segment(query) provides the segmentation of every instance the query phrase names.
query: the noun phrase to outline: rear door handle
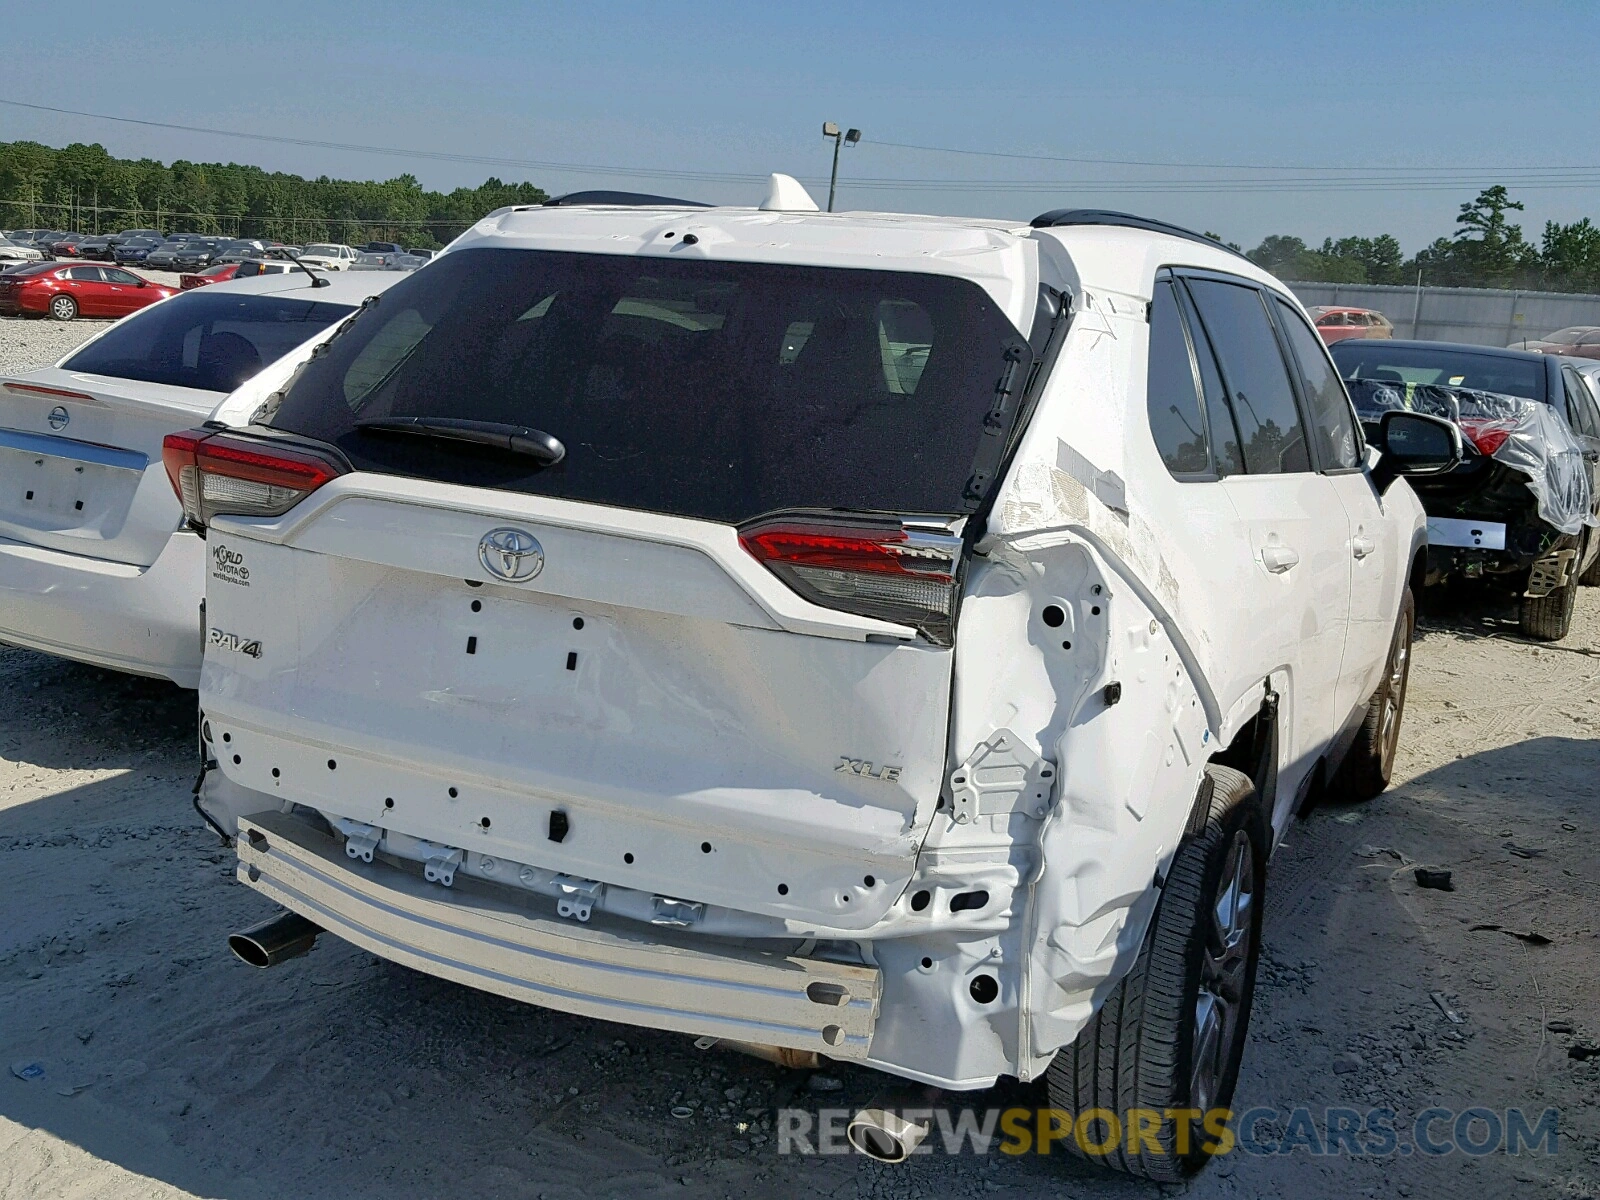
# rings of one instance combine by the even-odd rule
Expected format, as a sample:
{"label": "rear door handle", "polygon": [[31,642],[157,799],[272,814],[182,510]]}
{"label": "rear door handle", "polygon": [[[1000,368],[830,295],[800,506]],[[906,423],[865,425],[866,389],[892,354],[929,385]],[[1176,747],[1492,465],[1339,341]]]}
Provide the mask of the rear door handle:
{"label": "rear door handle", "polygon": [[1351,544],[1352,552],[1355,558],[1362,559],[1375,551],[1377,545],[1371,538],[1359,534],[1352,538]]}
{"label": "rear door handle", "polygon": [[1297,551],[1290,547],[1279,545],[1268,545],[1261,550],[1261,557],[1263,564],[1269,572],[1280,574],[1286,572],[1301,560]]}

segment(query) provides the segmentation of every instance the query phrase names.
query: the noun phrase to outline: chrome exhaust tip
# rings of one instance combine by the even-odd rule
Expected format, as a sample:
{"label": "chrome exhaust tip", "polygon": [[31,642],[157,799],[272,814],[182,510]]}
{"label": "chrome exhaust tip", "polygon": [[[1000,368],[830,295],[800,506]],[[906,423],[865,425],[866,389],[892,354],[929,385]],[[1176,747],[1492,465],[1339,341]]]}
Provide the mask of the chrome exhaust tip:
{"label": "chrome exhaust tip", "polygon": [[879,1101],[875,1101],[852,1117],[846,1131],[849,1142],[860,1153],[877,1161],[894,1164],[905,1161],[927,1137],[931,1130],[931,1114],[924,1111],[917,1114],[917,1120],[910,1119]]}
{"label": "chrome exhaust tip", "polygon": [[246,930],[229,936],[228,947],[240,960],[254,967],[265,969],[306,953],[312,949],[321,928],[298,914],[290,911],[283,911],[279,915]]}

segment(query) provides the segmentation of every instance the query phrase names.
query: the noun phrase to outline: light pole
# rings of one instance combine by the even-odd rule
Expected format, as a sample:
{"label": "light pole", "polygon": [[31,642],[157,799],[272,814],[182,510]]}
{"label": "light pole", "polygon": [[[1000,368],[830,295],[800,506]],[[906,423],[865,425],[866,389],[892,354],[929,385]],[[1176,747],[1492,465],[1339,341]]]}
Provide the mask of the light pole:
{"label": "light pole", "polygon": [[842,132],[838,125],[830,121],[823,124],[823,136],[834,140],[832,167],[827,207],[827,211],[833,212],[838,173],[840,151],[843,144],[854,145],[860,142],[861,130],[852,128]]}

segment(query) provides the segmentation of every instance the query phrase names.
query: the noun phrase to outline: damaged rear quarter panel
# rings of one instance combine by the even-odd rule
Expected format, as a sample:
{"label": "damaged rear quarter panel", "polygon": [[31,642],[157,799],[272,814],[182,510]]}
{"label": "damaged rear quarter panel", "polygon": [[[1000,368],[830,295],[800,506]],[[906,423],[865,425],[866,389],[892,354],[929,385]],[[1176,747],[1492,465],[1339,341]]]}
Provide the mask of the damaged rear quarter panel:
{"label": "damaged rear quarter panel", "polygon": [[1261,687],[1250,662],[1227,662],[1226,648],[1239,645],[1224,586],[1207,561],[1221,553],[1237,518],[1226,501],[1195,507],[1166,472],[1151,441],[1144,411],[1148,332],[1144,298],[1098,293],[1091,286],[1080,296],[1072,330],[1003,486],[968,584],[959,630],[950,758],[957,765],[994,730],[1007,727],[1060,769],[1046,818],[1016,832],[1032,842],[1027,870],[1012,906],[1019,934],[1016,1063],[1023,1078],[1035,1077],[1059,1047],[1072,1040],[1134,960],[1159,897],[1159,880],[1182,835],[1206,760],[1254,712],[1246,694]]}

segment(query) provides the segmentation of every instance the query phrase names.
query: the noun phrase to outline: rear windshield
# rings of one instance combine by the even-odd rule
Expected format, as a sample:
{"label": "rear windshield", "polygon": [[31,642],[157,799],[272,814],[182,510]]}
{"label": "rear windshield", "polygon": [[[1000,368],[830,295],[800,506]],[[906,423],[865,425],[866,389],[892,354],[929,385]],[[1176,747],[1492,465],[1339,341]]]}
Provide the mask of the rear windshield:
{"label": "rear windshield", "polygon": [[[384,293],[303,370],[284,396],[272,425],[336,444],[358,469],[417,476],[737,524],[769,511],[800,508],[956,514],[1003,364],[1004,346],[1019,334],[984,291],[970,281],[926,274],[486,248],[453,252]],[[568,453],[557,467],[357,430],[357,421],[406,416],[464,418],[531,426],[560,438]]]}
{"label": "rear windshield", "polygon": [[1349,381],[1370,380],[1398,384],[1427,384],[1497,393],[1545,402],[1545,365],[1537,359],[1473,353],[1468,347],[1460,350],[1418,346],[1395,346],[1380,340],[1337,341],[1329,350],[1342,375]]}
{"label": "rear windshield", "polygon": [[181,294],[120,322],[61,365],[66,370],[216,392],[230,392],[268,365],[354,310],[351,306],[276,296],[244,296],[201,289]]}

